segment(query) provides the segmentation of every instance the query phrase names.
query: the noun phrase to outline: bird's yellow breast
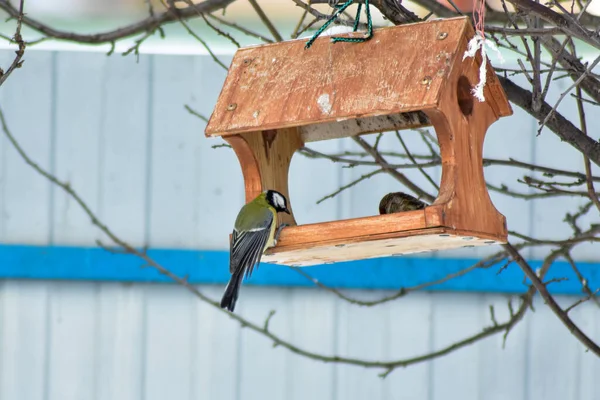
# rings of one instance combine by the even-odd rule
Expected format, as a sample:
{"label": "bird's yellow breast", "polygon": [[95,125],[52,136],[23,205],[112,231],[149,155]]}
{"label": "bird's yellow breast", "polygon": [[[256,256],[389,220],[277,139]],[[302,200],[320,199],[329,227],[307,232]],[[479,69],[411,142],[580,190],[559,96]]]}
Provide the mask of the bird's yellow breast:
{"label": "bird's yellow breast", "polygon": [[263,252],[274,245],[274,242],[277,224],[277,214],[276,210],[272,207],[269,206],[270,211],[272,212],[274,217],[271,225],[269,233],[269,237],[265,246],[263,250]]}

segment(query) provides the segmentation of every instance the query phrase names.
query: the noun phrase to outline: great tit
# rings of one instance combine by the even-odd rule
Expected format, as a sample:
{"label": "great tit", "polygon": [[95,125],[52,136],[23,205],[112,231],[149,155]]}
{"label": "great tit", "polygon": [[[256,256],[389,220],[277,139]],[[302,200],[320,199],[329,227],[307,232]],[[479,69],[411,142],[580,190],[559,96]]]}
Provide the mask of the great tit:
{"label": "great tit", "polygon": [[412,196],[402,192],[393,192],[395,193],[390,193],[384,196],[380,202],[379,207],[379,211],[381,215],[407,211],[418,210],[425,208],[427,204],[420,200]]}
{"label": "great tit", "polygon": [[232,275],[223,295],[220,305],[233,313],[243,277],[250,277],[254,267],[258,265],[262,255],[267,248],[275,246],[280,232],[286,224],[282,224],[276,229],[278,212],[290,213],[287,207],[287,198],[282,194],[274,190],[265,190],[253,200],[242,207],[236,219],[230,245],[230,271]]}

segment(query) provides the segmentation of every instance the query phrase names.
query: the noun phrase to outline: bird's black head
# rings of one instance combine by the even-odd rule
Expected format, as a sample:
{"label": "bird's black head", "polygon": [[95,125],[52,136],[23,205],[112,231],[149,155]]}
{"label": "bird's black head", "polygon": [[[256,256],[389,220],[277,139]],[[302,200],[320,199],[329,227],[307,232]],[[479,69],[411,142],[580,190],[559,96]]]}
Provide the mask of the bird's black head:
{"label": "bird's black head", "polygon": [[279,192],[274,190],[268,190],[264,193],[266,193],[266,199],[269,205],[271,205],[278,212],[284,212],[290,214],[290,212],[287,207],[287,200],[285,196]]}

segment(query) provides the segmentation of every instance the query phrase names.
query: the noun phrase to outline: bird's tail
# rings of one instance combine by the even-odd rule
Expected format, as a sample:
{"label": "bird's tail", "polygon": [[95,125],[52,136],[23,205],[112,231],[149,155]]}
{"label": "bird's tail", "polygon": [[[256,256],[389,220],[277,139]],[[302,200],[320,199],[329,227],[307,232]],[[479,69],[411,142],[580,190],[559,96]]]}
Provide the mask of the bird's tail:
{"label": "bird's tail", "polygon": [[220,304],[221,308],[225,308],[233,313],[242,281],[243,275],[243,269],[238,270],[240,271],[235,271],[232,276],[226,288],[224,293]]}

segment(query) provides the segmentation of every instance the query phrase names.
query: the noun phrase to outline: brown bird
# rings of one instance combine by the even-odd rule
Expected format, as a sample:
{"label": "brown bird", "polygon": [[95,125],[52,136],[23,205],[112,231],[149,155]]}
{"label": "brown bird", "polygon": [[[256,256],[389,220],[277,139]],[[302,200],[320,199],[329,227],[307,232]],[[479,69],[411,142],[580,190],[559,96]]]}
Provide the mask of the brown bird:
{"label": "brown bird", "polygon": [[379,205],[379,211],[381,215],[407,211],[424,209],[428,204],[412,196],[402,192],[395,192],[393,193],[389,193],[382,198]]}

